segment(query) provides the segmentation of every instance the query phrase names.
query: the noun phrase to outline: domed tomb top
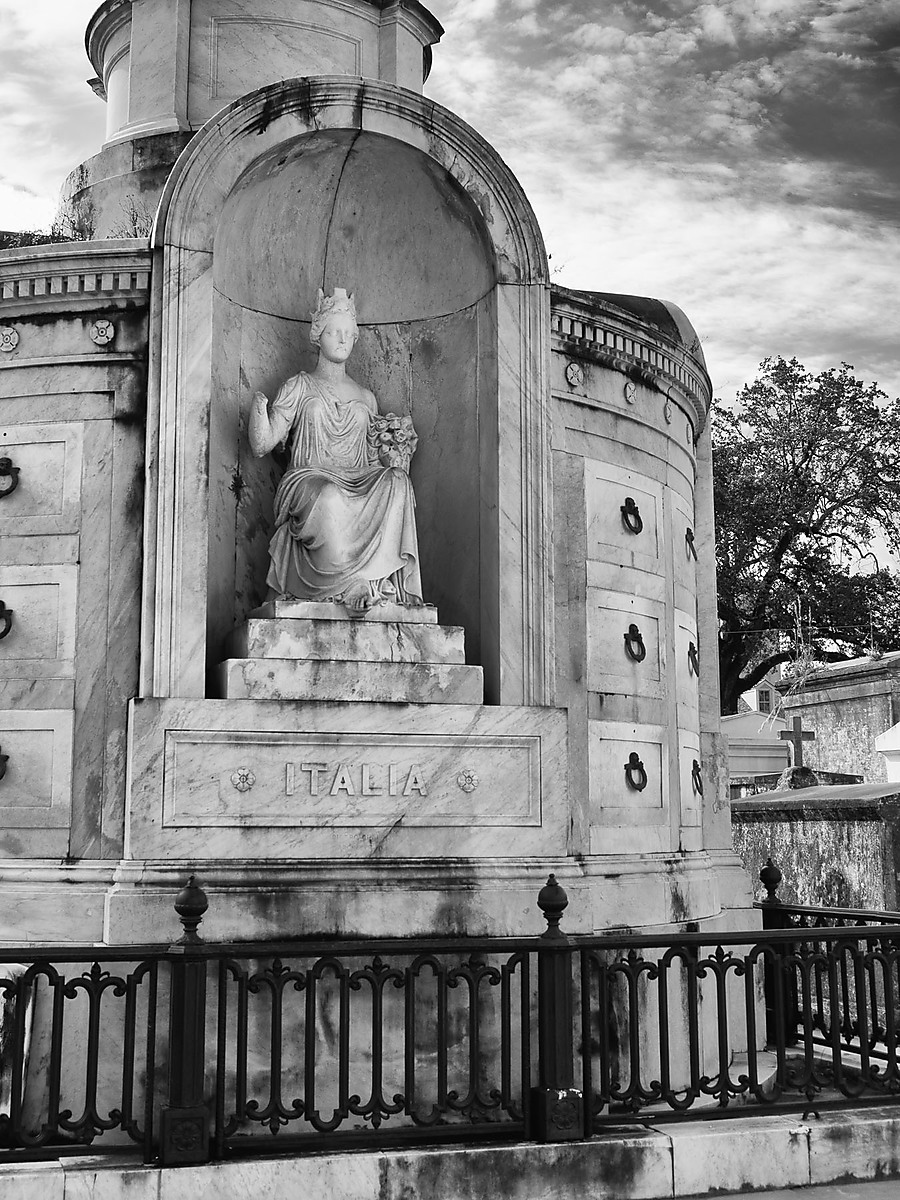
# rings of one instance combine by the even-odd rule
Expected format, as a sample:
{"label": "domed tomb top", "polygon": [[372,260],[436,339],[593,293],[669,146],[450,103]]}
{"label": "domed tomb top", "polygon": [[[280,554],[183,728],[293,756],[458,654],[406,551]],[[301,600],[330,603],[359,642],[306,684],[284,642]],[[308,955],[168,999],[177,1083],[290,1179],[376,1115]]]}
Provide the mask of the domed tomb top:
{"label": "domed tomb top", "polygon": [[689,354],[706,370],[706,364],[699,338],[691,322],[682,310],[672,302],[638,296],[553,287],[555,291],[589,303],[615,307],[644,324],[651,327],[673,342]]}

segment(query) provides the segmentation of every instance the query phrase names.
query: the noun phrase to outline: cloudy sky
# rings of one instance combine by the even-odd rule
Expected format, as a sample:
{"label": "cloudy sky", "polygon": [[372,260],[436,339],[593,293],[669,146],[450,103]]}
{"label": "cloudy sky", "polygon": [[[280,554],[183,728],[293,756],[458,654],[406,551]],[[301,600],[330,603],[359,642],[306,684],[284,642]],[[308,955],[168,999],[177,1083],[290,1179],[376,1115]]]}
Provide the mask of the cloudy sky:
{"label": "cloudy sky", "polygon": [[[754,375],[759,360],[769,354],[794,355],[814,370],[848,360],[861,376],[900,396],[900,5],[893,0],[647,0],[430,0],[446,31],[427,91],[460,114],[493,143],[520,179],[541,221],[555,279],[566,286],[664,297],[684,307],[700,335],[717,391],[725,399]],[[47,225],[62,175],[100,146],[104,106],[89,90],[81,37],[95,0],[0,0],[0,229]]]}

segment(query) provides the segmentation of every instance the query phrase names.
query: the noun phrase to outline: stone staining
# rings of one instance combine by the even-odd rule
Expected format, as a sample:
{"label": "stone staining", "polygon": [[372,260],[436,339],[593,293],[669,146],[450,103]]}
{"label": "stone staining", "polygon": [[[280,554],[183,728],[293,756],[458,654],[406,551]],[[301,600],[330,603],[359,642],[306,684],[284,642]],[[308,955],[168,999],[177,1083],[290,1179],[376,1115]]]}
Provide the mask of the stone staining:
{"label": "stone staining", "polygon": [[276,598],[339,602],[353,615],[363,615],[370,607],[394,602],[414,608],[423,607],[413,490],[407,473],[417,440],[409,418],[380,414],[374,395],[347,375],[345,365],[359,336],[354,301],[343,288],[327,298],[320,288],[309,337],[319,350],[317,367],[287,380],[270,406],[263,392],[254,394],[249,427],[250,446],[259,458],[287,439],[291,440],[290,463],[275,496],[276,529],[270,545],[269,587]]}

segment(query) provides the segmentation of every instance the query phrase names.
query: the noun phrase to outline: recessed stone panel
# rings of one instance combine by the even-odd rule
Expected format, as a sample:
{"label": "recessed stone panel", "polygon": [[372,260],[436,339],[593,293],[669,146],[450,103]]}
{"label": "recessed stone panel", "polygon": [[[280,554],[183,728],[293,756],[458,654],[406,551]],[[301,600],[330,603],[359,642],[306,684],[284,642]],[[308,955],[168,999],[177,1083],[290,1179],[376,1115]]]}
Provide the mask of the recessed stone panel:
{"label": "recessed stone panel", "polygon": [[61,829],[68,826],[71,802],[71,778],[73,713],[55,710],[0,711],[0,753],[7,757],[5,776],[0,781],[0,826],[4,833],[14,829]]}
{"label": "recessed stone panel", "polygon": [[664,609],[662,603],[639,596],[589,586],[587,592],[588,690],[657,697],[664,695],[663,668],[665,662]]}
{"label": "recessed stone panel", "polygon": [[[699,827],[702,822],[702,812],[703,796],[706,786],[712,786],[712,782],[705,778],[702,770],[702,759],[698,735],[691,733],[681,733],[679,753],[680,772],[681,824],[686,827]],[[699,774],[694,769],[695,762],[701,766]]]}
{"label": "recessed stone panel", "polygon": [[320,23],[265,17],[212,17],[209,26],[209,44],[210,64],[209,99],[223,103],[235,99],[246,91],[249,62],[256,60],[262,65],[284,57],[290,60],[294,76],[304,74],[303,65],[315,63],[315,74],[333,74],[362,75],[362,39]]}
{"label": "recessed stone panel", "polygon": [[15,475],[15,490],[6,492],[0,478],[0,536],[55,534],[76,532],[80,523],[79,503],[82,466],[82,426],[66,425],[19,425],[0,428],[0,457],[9,458]]}
{"label": "recessed stone panel", "polygon": [[660,553],[659,532],[662,526],[662,489],[659,483],[645,475],[609,464],[588,460],[585,464],[585,499],[587,514],[587,558],[639,567],[645,570],[658,570]]}
{"label": "recessed stone panel", "polygon": [[675,645],[674,649],[678,718],[679,727],[699,732],[699,673],[703,668],[696,622],[696,618],[676,609]]}
{"label": "recessed stone panel", "polygon": [[[667,760],[664,754],[663,730],[656,726],[630,725],[618,722],[590,721],[589,726],[589,767],[592,798],[604,809],[624,809],[637,816],[646,811],[659,814],[668,804]],[[650,816],[650,824],[660,818]],[[626,764],[632,764],[631,769],[626,773]]]}
{"label": "recessed stone panel", "polygon": [[0,641],[0,678],[48,678],[71,677],[74,673],[75,639],[75,614],[77,566],[42,566],[5,567],[0,578],[0,599],[11,612],[10,630]]}

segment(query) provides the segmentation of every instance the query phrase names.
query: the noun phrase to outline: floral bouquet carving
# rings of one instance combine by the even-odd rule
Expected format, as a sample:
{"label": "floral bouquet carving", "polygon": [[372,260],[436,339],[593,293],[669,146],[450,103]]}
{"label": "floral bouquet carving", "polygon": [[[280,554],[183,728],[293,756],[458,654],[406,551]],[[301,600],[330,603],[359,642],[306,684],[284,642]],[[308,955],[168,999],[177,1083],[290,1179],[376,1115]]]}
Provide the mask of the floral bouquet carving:
{"label": "floral bouquet carving", "polygon": [[400,416],[393,413],[374,416],[371,420],[368,432],[368,442],[375,452],[380,463],[387,467],[399,467],[408,473],[411,459],[418,443],[418,437],[409,416]]}

